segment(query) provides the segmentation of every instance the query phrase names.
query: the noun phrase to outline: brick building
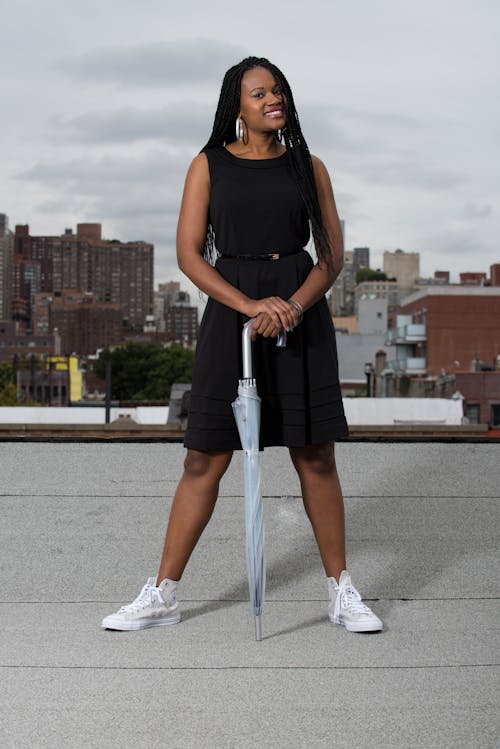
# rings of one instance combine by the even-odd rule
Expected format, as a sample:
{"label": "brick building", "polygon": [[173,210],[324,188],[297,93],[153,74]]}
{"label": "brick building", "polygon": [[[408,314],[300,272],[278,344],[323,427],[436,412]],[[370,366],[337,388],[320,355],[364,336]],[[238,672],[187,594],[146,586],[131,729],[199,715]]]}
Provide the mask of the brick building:
{"label": "brick building", "polygon": [[27,325],[31,325],[31,306],[35,292],[54,293],[69,289],[92,293],[99,302],[121,305],[124,311],[124,317],[129,328],[141,330],[147,315],[151,315],[153,307],[153,245],[142,241],[126,242],[102,239],[101,224],[78,224],[76,235],[68,228],[62,236],[31,236],[28,226],[17,226],[14,239],[15,295],[24,300],[28,318]]}
{"label": "brick building", "polygon": [[14,255],[11,266],[10,281],[11,279],[11,309],[9,318],[20,322],[27,329],[31,329],[31,320],[34,296],[41,289],[40,276],[40,267],[38,262],[18,255]]}
{"label": "brick building", "polygon": [[18,399],[21,403],[26,397],[43,405],[54,406],[68,406],[72,403],[81,401],[83,396],[83,377],[78,358],[71,356],[47,356],[42,363],[31,360],[30,366],[22,366],[18,360],[15,365]]}
{"label": "brick building", "polygon": [[57,330],[60,336],[60,352],[64,357],[75,353],[82,356],[95,353],[98,348],[104,348],[120,342],[124,339],[123,306],[109,302],[101,302],[92,294],[69,290],[65,290],[51,294],[40,292],[34,295],[33,326],[35,334],[44,335],[48,331]]}
{"label": "brick building", "polygon": [[15,356],[26,357],[33,355],[40,356],[47,356],[55,353],[56,347],[56,343],[55,336],[46,334],[38,335],[26,334],[19,322],[10,321],[0,321],[0,361],[8,362],[12,362]]}
{"label": "brick building", "polygon": [[487,274],[484,272],[461,272],[459,275],[460,285],[471,286],[483,286],[487,284]]}
{"label": "brick building", "polygon": [[436,270],[434,273],[434,279],[438,282],[440,282],[444,284],[449,284],[450,282],[450,271],[444,271]]}
{"label": "brick building", "polygon": [[165,313],[165,331],[167,335],[167,340],[173,341],[191,346],[196,341],[198,333],[198,307],[179,305],[174,305]]}
{"label": "brick building", "polygon": [[158,290],[154,295],[154,305],[155,309],[152,329],[165,335],[164,340],[170,342],[178,342],[184,345],[192,346],[196,341],[198,334],[198,308],[191,305],[189,293],[180,288],[180,283],[175,280],[159,284]]}
{"label": "brick building", "polygon": [[500,263],[497,263],[490,266],[490,286],[500,286]]}
{"label": "brick building", "polygon": [[11,288],[12,284],[11,280],[10,273],[14,243],[13,238],[13,233],[9,231],[7,214],[0,214],[0,320],[6,320],[10,319],[11,311]]}
{"label": "brick building", "polygon": [[70,388],[69,375],[68,371],[59,371],[52,367],[47,369],[39,370],[21,370],[17,372],[17,386],[18,398],[21,403],[25,399],[32,400],[46,406],[67,407],[70,403],[69,396]]}
{"label": "brick building", "polygon": [[[493,367],[500,352],[500,286],[449,286],[447,287],[431,287],[415,293],[407,298],[401,308],[401,313],[411,318],[411,324],[407,326],[407,333],[410,337],[414,327],[422,328],[424,332],[418,339],[419,351],[414,354],[425,360],[424,372],[428,375],[439,376],[443,371],[453,374],[457,371],[470,369],[473,361],[479,360]],[[400,335],[401,343],[405,344],[403,331]],[[408,338],[408,345],[413,342]]]}
{"label": "brick building", "polygon": [[486,423],[495,428],[500,428],[500,356],[498,363],[499,369],[492,371],[456,372],[456,388],[464,398],[464,413],[471,423]]}

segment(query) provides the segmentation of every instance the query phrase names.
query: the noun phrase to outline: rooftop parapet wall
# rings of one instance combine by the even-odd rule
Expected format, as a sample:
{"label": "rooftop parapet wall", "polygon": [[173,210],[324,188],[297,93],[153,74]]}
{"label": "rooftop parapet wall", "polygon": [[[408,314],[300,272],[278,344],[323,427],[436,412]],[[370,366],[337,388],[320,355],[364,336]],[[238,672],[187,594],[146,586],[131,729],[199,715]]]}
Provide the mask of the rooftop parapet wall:
{"label": "rooftop parapet wall", "polygon": [[[461,400],[438,398],[344,398],[343,403],[349,425],[392,425],[399,421],[421,423],[445,423],[451,425],[460,425],[463,413]],[[0,423],[51,424],[104,424],[105,411],[103,407],[82,407],[74,406],[65,408],[0,407]],[[111,421],[118,419],[120,415],[130,416],[138,425],[167,424],[168,416],[168,407],[143,407],[133,408],[111,408]]]}

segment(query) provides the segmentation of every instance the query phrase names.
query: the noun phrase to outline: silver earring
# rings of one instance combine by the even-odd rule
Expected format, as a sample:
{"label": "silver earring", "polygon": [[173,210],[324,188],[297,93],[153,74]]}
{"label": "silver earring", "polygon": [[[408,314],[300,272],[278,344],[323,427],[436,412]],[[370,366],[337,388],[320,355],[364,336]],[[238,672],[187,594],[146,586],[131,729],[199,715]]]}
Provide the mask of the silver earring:
{"label": "silver earring", "polygon": [[278,129],[277,134],[277,138],[280,143],[282,140],[282,130],[280,129]]}
{"label": "silver earring", "polygon": [[241,117],[239,115],[236,119],[236,139],[242,142],[244,135],[243,122]]}

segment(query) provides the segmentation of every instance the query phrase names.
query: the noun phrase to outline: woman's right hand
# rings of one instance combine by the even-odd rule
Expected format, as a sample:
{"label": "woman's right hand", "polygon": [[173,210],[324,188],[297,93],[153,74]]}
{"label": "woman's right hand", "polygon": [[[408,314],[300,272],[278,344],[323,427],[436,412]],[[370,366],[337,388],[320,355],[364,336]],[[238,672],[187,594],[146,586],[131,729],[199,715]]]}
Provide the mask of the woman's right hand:
{"label": "woman's right hand", "polygon": [[256,318],[252,328],[252,340],[258,334],[268,337],[275,337],[283,331],[288,331],[293,329],[296,323],[297,313],[293,306],[288,302],[279,297],[272,296],[258,300],[250,300],[245,307],[244,314],[251,318]]}

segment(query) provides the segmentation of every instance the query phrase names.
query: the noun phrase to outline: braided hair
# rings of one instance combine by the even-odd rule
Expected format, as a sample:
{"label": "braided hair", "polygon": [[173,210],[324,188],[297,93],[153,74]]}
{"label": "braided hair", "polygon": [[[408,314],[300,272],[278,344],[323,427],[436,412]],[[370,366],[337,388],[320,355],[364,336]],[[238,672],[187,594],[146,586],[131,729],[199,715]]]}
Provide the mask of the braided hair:
{"label": "braided hair", "polygon": [[[330,246],[323,223],[318,197],[310,152],[302,132],[290,85],[281,71],[267,59],[251,56],[230,68],[226,73],[223,80],[212,132],[208,141],[202,151],[218,146],[222,146],[235,141],[235,120],[239,111],[242,78],[245,72],[256,67],[265,68],[272,74],[280,87],[286,112],[286,125],[282,131],[281,137],[286,147],[286,152],[293,176],[305,205],[308,214],[318,259],[324,260],[328,268],[332,269],[332,260]],[[209,225],[204,250],[204,256],[209,262],[214,263],[218,254],[215,246],[213,226]]]}

